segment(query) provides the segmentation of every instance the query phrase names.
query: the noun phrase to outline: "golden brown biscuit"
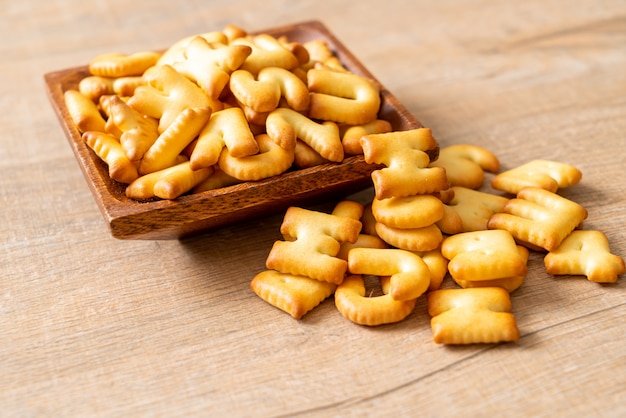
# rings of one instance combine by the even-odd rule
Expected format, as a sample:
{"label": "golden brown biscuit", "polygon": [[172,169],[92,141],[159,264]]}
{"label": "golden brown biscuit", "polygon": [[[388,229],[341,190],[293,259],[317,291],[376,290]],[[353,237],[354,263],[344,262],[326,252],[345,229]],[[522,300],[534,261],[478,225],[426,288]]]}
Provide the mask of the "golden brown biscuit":
{"label": "golden brown biscuit", "polygon": [[217,189],[230,186],[241,183],[241,181],[225,173],[216,166],[213,166],[214,172],[207,179],[200,183],[194,188],[193,193],[200,193],[205,191]]}
{"label": "golden brown biscuit", "polygon": [[249,46],[241,45],[222,45],[210,44],[206,39],[201,36],[196,36],[190,40],[184,49],[183,53],[184,59],[171,63],[173,68],[198,84],[206,93],[210,97],[218,99],[225,87],[229,82],[231,73],[239,68],[250,54],[252,50]]}
{"label": "golden brown biscuit", "polygon": [[454,196],[448,205],[453,210],[457,213],[462,222],[462,230],[458,232],[469,232],[483,230],[487,230],[487,224],[491,216],[495,213],[502,212],[509,199],[505,197],[464,187],[456,186],[451,188],[454,193]]}
{"label": "golden brown biscuit", "polygon": [[441,247],[442,254],[449,260],[448,269],[453,278],[460,280],[492,280],[525,275],[527,271],[526,261],[521,257],[513,236],[506,230],[488,230],[462,233],[447,237],[443,241]]}
{"label": "golden brown biscuit", "polygon": [[114,78],[95,76],[88,76],[82,79],[81,79],[78,85],[78,91],[96,104],[101,96],[114,94],[113,86]]}
{"label": "golden brown biscuit", "polygon": [[129,160],[120,144],[115,137],[103,132],[91,131],[84,132],[82,137],[85,142],[96,154],[103,161],[107,164],[109,175],[113,180],[126,184],[130,183],[138,177],[138,173],[134,164]]}
{"label": "golden brown biscuit", "polygon": [[214,112],[220,111],[224,104],[210,98],[200,87],[167,64],[162,66],[155,67],[143,76],[147,84],[137,87],[134,94],[128,101],[129,106],[141,113],[159,120],[159,132],[163,133],[186,108],[209,108]]}
{"label": "golden brown biscuit", "polygon": [[218,163],[219,168],[228,175],[242,181],[255,181],[274,176],[282,173],[286,171],[291,167],[294,160],[294,150],[286,150],[277,144],[266,134],[259,134],[255,139],[258,144],[259,150],[258,154],[236,158],[232,157],[227,147],[222,151]]}
{"label": "golden brown biscuit", "polygon": [[102,116],[95,103],[77,90],[69,89],[64,94],[64,100],[70,116],[81,134],[88,131],[92,131],[105,132],[106,121]]}
{"label": "golden brown biscuit", "polygon": [[358,220],[290,206],[285,215],[280,229],[286,241],[276,241],[273,246],[266,260],[266,268],[296,275],[300,275],[323,281],[337,284],[343,281],[347,268],[347,262],[336,257],[343,242],[356,242],[362,225]]}
{"label": "golden brown biscuit", "polygon": [[240,70],[234,71],[230,77],[230,90],[235,97],[239,102],[257,112],[270,112],[278,107],[281,97],[285,99],[287,106],[292,109],[299,112],[305,111],[309,105],[309,92],[306,84],[290,71],[276,67],[269,67],[261,70],[256,77],[248,71]]}
{"label": "golden brown biscuit", "polygon": [[297,138],[294,153],[294,166],[299,169],[302,169],[312,167],[331,162],[324,158],[316,151],[308,145],[303,141]]}
{"label": "golden brown biscuit", "polygon": [[394,300],[409,300],[416,299],[426,291],[430,284],[430,270],[421,257],[412,252],[399,249],[355,248],[348,253],[348,269],[351,274],[382,276],[390,276],[389,293]]}
{"label": "golden brown biscuit", "polygon": [[533,249],[540,248],[549,251],[557,250],[563,239],[568,235],[586,219],[587,215],[586,209],[574,202],[556,194],[538,187],[528,187],[520,191],[516,198],[510,200],[505,206],[502,213],[497,213],[491,216],[487,225],[489,229],[500,229],[508,231],[523,245],[532,245]]}
{"label": "golden brown biscuit", "polygon": [[372,202],[372,212],[375,219],[389,227],[403,229],[412,229],[425,227],[433,224],[440,220],[444,214],[444,206],[440,199],[432,195],[413,195],[415,196],[397,197],[392,197],[385,199],[380,199],[374,198]]}
{"label": "golden brown biscuit", "polygon": [[549,252],[544,259],[545,268],[548,274],[557,275],[579,275],[586,276],[589,281],[601,283],[615,283],[620,275],[625,273],[625,264],[622,258],[611,253],[607,237],[603,232],[595,230],[577,230],[572,232],[566,237],[558,248]]}
{"label": "golden brown biscuit", "polygon": [[132,54],[110,53],[99,55],[93,58],[89,64],[89,70],[92,75],[106,77],[113,77],[136,76],[141,75],[149,68],[155,65],[161,54],[157,52],[146,51]]}
{"label": "golden brown biscuit", "polygon": [[448,271],[448,261],[442,254],[440,248],[428,251],[416,252],[422,259],[428,267],[430,272],[430,283],[427,291],[431,291],[439,289]]}
{"label": "golden brown biscuit", "polygon": [[437,160],[431,163],[432,167],[444,167],[451,186],[460,186],[472,189],[477,189],[483,184],[484,178],[484,170],[493,173],[497,173],[499,169],[499,160],[493,153],[486,149],[478,146],[466,144],[459,144],[450,146],[441,149]]}
{"label": "golden brown biscuit", "polygon": [[431,160],[425,151],[432,150],[438,146],[429,128],[420,128],[406,131],[396,131],[387,133],[366,135],[360,139],[366,162],[370,164],[382,164],[387,167],[374,171],[371,175],[377,198],[401,197],[438,192],[450,188],[444,169],[440,167],[427,168]]}
{"label": "golden brown biscuit", "polygon": [[234,107],[212,113],[209,121],[199,134],[197,142],[190,157],[191,167],[195,169],[212,166],[218,163],[220,156],[224,147],[228,149],[229,155],[233,157],[238,158],[254,155],[259,152],[259,146],[241,109]]}
{"label": "golden brown biscuit", "polygon": [[429,251],[437,248],[441,244],[443,237],[440,229],[434,224],[421,228],[407,229],[393,228],[377,221],[375,225],[376,231],[376,235],[392,246],[398,248],[414,252],[425,251]]}
{"label": "golden brown biscuit", "polygon": [[392,131],[392,124],[386,120],[380,119],[376,119],[368,123],[361,125],[340,125],[340,131],[341,139],[345,154],[352,155],[360,155],[364,153],[360,142],[360,138],[365,135],[383,133],[387,133]]}
{"label": "golden brown biscuit", "polygon": [[300,319],[307,313],[317,306],[324,300],[333,294],[337,285],[332,283],[324,282],[306,277],[293,275],[272,270],[266,270],[254,276],[250,284],[251,288],[255,294],[268,303],[287,313],[296,319]]}
{"label": "golden brown biscuit", "polygon": [[174,165],[177,157],[194,139],[203,128],[211,116],[211,112],[210,108],[205,107],[203,108],[187,108],[181,112],[178,116],[168,127],[155,141],[144,154],[140,162],[139,171],[142,175],[165,169]]}
{"label": "golden brown biscuit", "polygon": [[[462,280],[452,276],[453,280],[460,286],[463,288],[480,287],[501,287],[505,289],[510,293],[521,287],[525,279],[525,275],[509,277],[499,279],[487,280]],[[527,263],[529,255],[529,250],[525,247],[517,245],[517,247],[521,258]]]}
{"label": "golden brown biscuit", "polygon": [[355,323],[368,326],[375,326],[398,322],[406,318],[414,310],[416,303],[416,299],[410,300],[394,300],[390,294],[384,294],[380,296],[371,297],[367,297],[365,284],[361,275],[350,275],[339,285],[335,291],[335,304],[340,313],[346,318]]}
{"label": "golden brown biscuit", "polygon": [[213,172],[213,168],[208,168],[197,170],[192,170],[188,161],[184,161],[164,169],[141,176],[128,185],[125,192],[127,197],[138,200],[142,200],[157,197],[163,199],[174,199],[191,190],[197,185],[208,178]]}
{"label": "golden brown biscuit", "polygon": [[546,160],[534,160],[527,163],[501,173],[494,177],[491,184],[494,189],[506,192],[512,194],[518,194],[523,188],[530,187],[535,187],[544,189],[551,192],[555,192],[560,188],[568,187],[576,184],[582,179],[582,172],[575,167],[561,162]]}
{"label": "golden brown biscuit", "polygon": [[289,108],[277,108],[268,115],[266,123],[267,134],[277,143],[287,149],[295,147],[296,139],[300,139],[321,155],[324,159],[335,162],[339,162],[343,161],[344,155],[343,148],[339,134],[338,126],[332,121],[326,121],[322,123],[318,123],[299,113]]}
{"label": "golden brown biscuit", "polygon": [[353,125],[360,125],[368,123],[376,119],[380,105],[380,87],[367,79],[356,74],[319,69],[312,69],[307,72],[308,88],[311,93],[310,104],[308,114],[312,119],[326,120]]}
{"label": "golden brown biscuit", "polygon": [[148,116],[143,115],[133,109],[117,96],[112,96],[108,102],[110,116],[107,122],[113,123],[120,133],[119,137],[121,145],[129,159],[133,161],[140,160],[146,152],[155,142],[159,136],[157,120]]}
{"label": "golden brown biscuit", "polygon": [[434,342],[438,344],[464,344],[509,342],[519,340],[520,335],[515,318],[511,311],[511,302],[509,292],[499,287],[486,287],[482,288],[460,289],[441,289],[428,293],[428,310],[431,317],[431,325]]}
{"label": "golden brown biscuit", "polygon": [[229,45],[244,45],[251,48],[251,52],[239,69],[245,70],[255,75],[259,73],[262,69],[269,67],[277,67],[289,70],[294,69],[299,66],[299,60],[295,55],[276,38],[268,34],[261,34],[253,36],[240,37],[231,41]]}

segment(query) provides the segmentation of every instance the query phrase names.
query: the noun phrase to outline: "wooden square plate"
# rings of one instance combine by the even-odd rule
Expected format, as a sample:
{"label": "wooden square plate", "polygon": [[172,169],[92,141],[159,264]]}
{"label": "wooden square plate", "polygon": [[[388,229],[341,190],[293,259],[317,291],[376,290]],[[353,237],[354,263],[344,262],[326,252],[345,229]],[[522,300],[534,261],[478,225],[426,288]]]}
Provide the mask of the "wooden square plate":
{"label": "wooden square plate", "polygon": [[[305,169],[287,172],[281,175],[255,182],[249,182],[195,194],[184,195],[174,200],[159,200],[140,202],[127,198],[124,192],[126,186],[109,179],[107,167],[83,141],[68,112],[64,99],[64,92],[69,89],[77,89],[79,81],[88,75],[88,65],[48,73],[44,75],[49,97],[94,197],[114,237],[121,239],[175,239],[279,212],[293,205],[305,205],[347,195],[371,186],[370,173],[378,167],[365,163],[363,156],[350,156],[341,163],[331,163]],[[276,36],[286,36],[290,41],[303,42],[319,39],[326,42],[346,68],[355,73],[374,79],[369,72],[335,36],[320,22],[311,21],[261,31]],[[422,126],[391,93],[382,86],[381,91],[382,100],[379,117],[390,122],[394,130],[409,130]]]}

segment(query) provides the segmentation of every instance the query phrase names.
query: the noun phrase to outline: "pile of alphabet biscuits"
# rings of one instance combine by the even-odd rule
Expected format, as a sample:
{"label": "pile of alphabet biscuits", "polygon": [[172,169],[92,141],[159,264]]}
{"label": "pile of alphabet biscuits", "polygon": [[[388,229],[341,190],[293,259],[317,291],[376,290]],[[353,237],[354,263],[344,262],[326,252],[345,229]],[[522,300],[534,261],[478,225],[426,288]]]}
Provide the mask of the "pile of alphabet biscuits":
{"label": "pile of alphabet biscuits", "polygon": [[[292,206],[286,211],[280,229],[283,239],[275,242],[267,255],[265,270],[252,277],[251,290],[267,303],[299,320],[332,295],[337,311],[348,320],[367,327],[400,322],[413,312],[419,298],[426,298],[434,343],[461,344],[509,342],[521,338],[509,295],[524,284],[530,251],[542,254],[547,274],[584,276],[591,282],[614,283],[625,271],[624,259],[612,253],[603,231],[583,229],[588,210],[557,193],[582,181],[582,171],[564,162],[537,160],[500,172],[500,161],[491,151],[468,143],[443,147],[434,162],[429,155],[439,146],[428,127],[394,132],[389,122],[378,118],[381,88],[376,82],[346,70],[323,40],[300,43],[264,34],[252,35],[230,24],[224,30],[182,39],[162,53],[106,54],[95,57],[89,65],[90,75],[81,80],[77,89],[65,91],[66,106],[85,142],[107,166],[111,179],[126,185],[126,195],[133,199],[166,199],[279,175],[287,171],[328,163],[340,163],[347,155],[363,155],[366,162],[381,167],[371,173],[374,196],[368,203],[343,199],[328,213]],[[484,192],[485,172],[493,173],[490,187],[499,193]],[[441,288],[445,277],[450,277],[456,286]]]}

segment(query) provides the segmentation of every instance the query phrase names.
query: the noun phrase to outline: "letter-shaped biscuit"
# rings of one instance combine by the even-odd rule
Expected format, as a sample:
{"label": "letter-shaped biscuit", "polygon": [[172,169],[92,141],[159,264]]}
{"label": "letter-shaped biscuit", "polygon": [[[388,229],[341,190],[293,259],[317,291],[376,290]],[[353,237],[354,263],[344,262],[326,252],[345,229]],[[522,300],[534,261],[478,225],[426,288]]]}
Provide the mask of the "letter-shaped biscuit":
{"label": "letter-shaped biscuit", "polygon": [[230,89],[232,93],[239,102],[257,112],[270,112],[278,107],[281,97],[284,97],[287,104],[291,109],[300,112],[305,111],[309,105],[309,92],[307,86],[296,75],[289,71],[278,67],[269,67],[261,70],[258,74],[256,80],[250,72],[242,70],[238,70],[233,72],[230,77]]}
{"label": "letter-shaped biscuit", "polygon": [[159,132],[163,133],[186,108],[198,108],[209,107],[214,113],[224,107],[220,102],[210,99],[203,90],[185,76],[168,65],[163,66],[155,67],[144,75],[146,84],[136,88],[134,95],[128,101],[129,106],[141,113],[159,120]]}
{"label": "letter-shaped biscuit", "polygon": [[299,64],[298,58],[278,40],[269,34],[262,34],[254,36],[238,38],[230,42],[230,45],[245,45],[251,47],[251,52],[239,69],[245,70],[255,75],[259,73],[263,68],[272,67],[277,67],[289,70],[295,69]]}
{"label": "letter-shaped biscuit", "polygon": [[340,313],[346,318],[353,322],[361,325],[374,326],[398,322],[403,320],[413,311],[416,304],[416,299],[402,301],[393,299],[390,294],[384,292],[388,287],[383,284],[384,279],[381,279],[381,284],[383,289],[383,295],[372,297],[367,297],[365,284],[361,275],[350,275],[344,279],[335,291],[335,304]]}
{"label": "letter-shaped biscuit", "polygon": [[268,115],[266,123],[267,134],[277,143],[285,148],[295,147],[295,140],[300,139],[313,149],[325,159],[334,162],[339,162],[343,161],[344,155],[343,149],[339,135],[339,130],[337,124],[331,121],[326,121],[322,123],[318,123],[295,111],[287,108],[277,108]]}
{"label": "letter-shaped biscuit", "polygon": [[527,271],[526,261],[521,257],[516,244],[511,234],[503,230],[492,230],[490,231],[479,231],[462,233],[447,237],[443,240],[441,248],[442,254],[449,260],[448,269],[453,278],[460,280],[490,280],[525,275]]}
{"label": "letter-shaped biscuit", "polygon": [[392,197],[385,199],[380,199],[374,198],[372,202],[372,212],[375,219],[389,227],[404,229],[422,228],[433,224],[440,220],[444,214],[444,206],[440,199],[432,195],[414,195],[403,197]]}
{"label": "letter-shaped biscuit", "polygon": [[88,131],[92,131],[105,132],[105,128],[106,122],[99,111],[95,103],[87,97],[78,91],[70,89],[65,92],[64,95],[65,103],[69,114],[81,134]]}
{"label": "letter-shaped biscuit", "polygon": [[145,153],[155,142],[159,136],[157,120],[148,116],[143,115],[133,109],[117,96],[113,95],[109,101],[109,109],[110,115],[109,119],[120,131],[120,142],[130,160],[136,161],[141,159]]}
{"label": "letter-shaped biscuit", "polygon": [[300,169],[312,167],[323,164],[328,163],[330,161],[324,158],[312,148],[300,139],[297,139],[294,151],[294,166]]}
{"label": "letter-shaped biscuit", "polygon": [[448,271],[448,260],[442,255],[440,247],[434,250],[418,252],[415,253],[425,262],[430,272],[430,283],[427,291],[431,291],[439,289]]}
{"label": "letter-shaped biscuit", "polygon": [[577,230],[571,232],[563,241],[558,248],[548,253],[543,260],[548,274],[557,275],[584,275],[590,281],[601,283],[615,283],[620,275],[625,273],[625,264],[622,258],[611,253],[607,237],[603,232],[595,230]]}
{"label": "letter-shaped biscuit", "polygon": [[223,150],[220,156],[218,164],[220,169],[227,174],[241,181],[255,181],[281,174],[290,168],[294,159],[294,154],[293,150],[286,150],[281,147],[271,140],[267,134],[260,134],[255,137],[259,147],[259,153],[257,154],[238,158],[232,157],[227,149]]}
{"label": "letter-shaped biscuit", "polygon": [[120,144],[115,137],[103,132],[91,131],[84,132],[82,137],[85,142],[96,154],[102,160],[108,165],[108,170],[110,178],[121,183],[127,184],[135,180],[138,176],[137,170],[134,164],[129,160]]}
{"label": "letter-shaped biscuit", "polygon": [[527,163],[501,173],[494,177],[491,184],[494,189],[506,192],[512,194],[516,194],[524,188],[529,187],[536,187],[544,189],[551,192],[555,192],[560,188],[568,187],[576,184],[581,180],[582,176],[581,171],[570,165],[555,161],[543,160],[534,160]]}
{"label": "letter-shaped biscuit", "polygon": [[259,151],[259,146],[241,109],[236,107],[222,110],[218,112],[212,113],[211,118],[199,134],[197,142],[190,158],[191,165],[193,169],[212,166],[218,163],[223,148],[227,147],[230,157],[239,158],[257,154]]}
{"label": "letter-shaped biscuit", "polygon": [[139,171],[142,174],[146,174],[164,169],[174,165],[177,157],[195,138],[208,121],[211,115],[211,108],[187,108],[180,114],[156,140],[144,154],[140,164]]}
{"label": "letter-shaped biscuit", "polygon": [[362,146],[366,162],[372,164],[382,164],[387,167],[374,171],[371,175],[377,198],[401,197],[438,192],[449,187],[445,169],[438,167],[427,168],[430,163],[429,155],[424,151],[433,150],[438,146],[429,128],[419,128],[407,131],[397,131],[363,136],[360,141]]}
{"label": "letter-shaped biscuit", "polygon": [[360,138],[365,135],[392,132],[392,125],[386,120],[380,119],[376,119],[363,125],[342,125],[339,127],[345,154],[354,155],[363,155],[363,150],[360,142]]}
{"label": "letter-shaped biscuit", "polygon": [[213,166],[214,172],[207,179],[200,183],[194,188],[193,193],[200,193],[205,191],[217,189],[230,186],[241,183],[241,181],[225,173],[216,166]]}
{"label": "letter-shaped biscuit", "polygon": [[136,76],[141,75],[149,68],[155,65],[161,54],[156,52],[146,51],[128,55],[119,53],[109,53],[99,55],[93,58],[89,64],[89,70],[92,75],[106,77],[113,77]]}
{"label": "letter-shaped biscuit", "polygon": [[523,245],[530,244],[535,247],[550,251],[556,250],[564,239],[587,218],[587,210],[575,202],[541,188],[529,187],[520,191],[516,198],[510,200],[505,206],[502,213],[497,213],[491,216],[487,225],[489,229],[502,229],[509,232]]}
{"label": "letter-shaped biscuit", "polygon": [[460,186],[455,186],[451,188],[454,193],[454,196],[448,205],[452,210],[456,212],[461,219],[462,223],[462,230],[458,232],[469,232],[483,230],[487,230],[487,224],[491,216],[495,213],[502,212],[509,199],[505,197]]}
{"label": "letter-shaped biscuit", "polygon": [[361,223],[354,219],[304,209],[296,207],[290,207],[287,211],[280,229],[286,241],[275,241],[266,261],[266,268],[296,275],[300,275],[335,284],[341,283],[344,278],[347,267],[347,262],[336,257],[343,242],[356,242],[361,228]]}
{"label": "letter-shaped biscuit", "polygon": [[200,36],[193,37],[184,49],[183,54],[185,59],[171,64],[174,69],[185,75],[198,84],[208,95],[214,99],[218,98],[229,81],[229,75],[240,67],[251,52],[251,48],[244,45],[220,45],[212,46],[207,40]]}
{"label": "letter-shaped biscuit", "polygon": [[380,105],[380,88],[371,81],[357,74],[318,69],[312,69],[307,72],[308,87],[311,94],[309,110],[309,116],[313,119],[326,120],[353,125],[361,125],[376,120]]}
{"label": "letter-shaped biscuit", "polygon": [[451,186],[460,186],[472,189],[478,189],[483,184],[484,178],[484,170],[493,173],[497,173],[499,169],[499,161],[495,155],[486,149],[474,145],[464,144],[451,145],[441,149],[437,160],[431,163],[431,167],[442,167],[446,169],[446,174]]}
{"label": "letter-shaped biscuit", "polygon": [[307,313],[317,306],[335,291],[336,285],[332,283],[324,282],[306,277],[283,273],[273,270],[266,270],[254,276],[250,284],[251,288],[255,294],[268,303],[287,313],[296,319],[300,319]]}
{"label": "letter-shaped biscuit", "polygon": [[455,289],[442,289],[428,293],[428,310],[431,317],[431,326],[434,342],[438,344],[464,344],[509,342],[519,340],[520,335],[515,318],[511,311],[511,302],[509,292],[502,288],[496,287],[485,287],[483,288]]}
{"label": "letter-shaped biscuit", "polygon": [[113,78],[97,76],[87,76],[80,80],[78,87],[78,91],[88,98],[93,102],[97,102],[101,96],[113,94]]}
{"label": "letter-shaped biscuit", "polygon": [[148,199],[154,197],[158,197],[162,199],[174,199],[191,190],[197,185],[209,177],[213,172],[213,167],[196,170],[191,170],[188,160],[183,162],[161,170],[144,175],[138,178],[127,187],[125,192],[127,197],[138,200]]}
{"label": "letter-shaped biscuit", "polygon": [[438,226],[434,224],[422,228],[404,229],[390,227],[380,222],[375,222],[376,235],[392,246],[402,249],[415,252],[422,251],[429,251],[437,248],[441,244],[443,237],[442,233]]}
{"label": "letter-shaped biscuit", "polygon": [[348,269],[351,274],[359,274],[381,276],[390,276],[389,293],[394,300],[409,300],[416,299],[428,289],[431,275],[428,267],[422,259],[415,253],[399,249],[353,248],[348,255]]}
{"label": "letter-shaped biscuit", "polygon": [[[505,289],[510,293],[519,288],[523,283],[525,279],[525,274],[520,276],[508,277],[499,279],[487,280],[462,280],[452,276],[453,280],[460,286],[463,288],[482,287],[501,287]],[[529,257],[529,250],[525,247],[518,245],[517,247],[520,255],[526,264]]]}

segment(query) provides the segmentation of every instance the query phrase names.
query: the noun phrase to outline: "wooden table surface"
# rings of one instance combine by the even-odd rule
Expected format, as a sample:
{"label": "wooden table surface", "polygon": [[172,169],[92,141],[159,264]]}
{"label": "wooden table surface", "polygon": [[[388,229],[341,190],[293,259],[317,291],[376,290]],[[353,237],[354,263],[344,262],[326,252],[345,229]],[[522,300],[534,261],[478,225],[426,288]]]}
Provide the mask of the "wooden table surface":
{"label": "wooden table surface", "polygon": [[584,228],[605,231],[613,253],[626,258],[625,153],[626,133],[626,3],[621,0],[436,1],[191,1],[121,1],[25,0],[0,4],[0,416],[20,417],[53,416],[258,416],[624,416],[626,412],[626,287],[623,276],[615,285],[600,285],[579,277],[556,278],[545,273],[541,254],[532,252],[525,284],[511,296],[521,336],[517,343],[452,347],[434,344],[423,297],[411,316],[401,323],[369,329],[343,319],[330,298],[299,321],[261,301],[249,288],[250,279],[261,270],[272,243],[278,239],[283,213],[179,241],[119,240],[111,237],[45,94],[43,73],[87,63],[97,53],[162,49],[184,36],[220,29],[231,22],[251,31],[312,19],[321,20],[424,125],[431,128],[442,146],[466,142],[494,151],[504,170],[539,157],[569,163],[583,171],[583,181],[564,193],[590,211]]}

